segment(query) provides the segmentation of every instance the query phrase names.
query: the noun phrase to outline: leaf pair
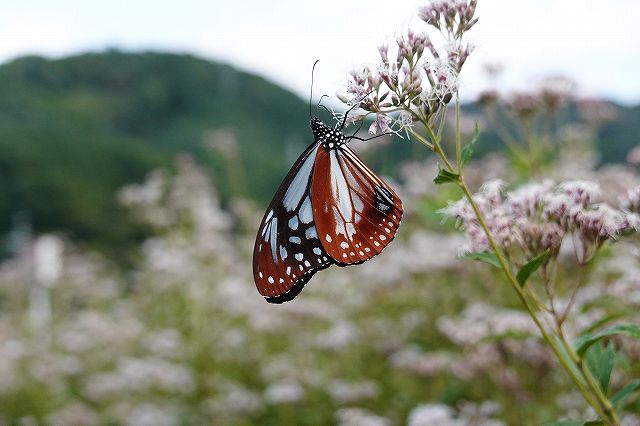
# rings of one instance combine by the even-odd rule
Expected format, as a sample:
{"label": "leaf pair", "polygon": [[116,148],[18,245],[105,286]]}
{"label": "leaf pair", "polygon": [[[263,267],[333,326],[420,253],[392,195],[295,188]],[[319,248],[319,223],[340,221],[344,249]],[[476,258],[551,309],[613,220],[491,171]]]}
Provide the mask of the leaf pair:
{"label": "leaf pair", "polygon": [[[618,324],[593,333],[584,334],[573,343],[577,354],[585,361],[589,369],[597,379],[602,390],[606,394],[609,388],[611,374],[616,358],[616,354],[612,344],[604,345],[602,340],[608,337],[619,335],[640,339],[640,326],[635,324]],[[611,402],[619,409],[623,407],[634,392],[640,390],[640,379],[634,379],[616,393],[611,398]]]}
{"label": "leaf pair", "polygon": [[[516,279],[522,288],[532,273],[533,273],[547,261],[550,255],[550,251],[548,250],[531,260],[521,267],[516,275]],[[501,263],[495,253],[489,252],[475,252],[465,254],[462,258],[481,261],[489,264],[499,269],[502,269]]]}
{"label": "leaf pair", "polygon": [[[476,121],[475,126],[475,132],[474,136],[470,142],[462,148],[460,158],[459,170],[462,170],[465,164],[469,162],[472,156],[475,145],[479,137],[480,133],[480,129],[478,124]],[[451,183],[460,183],[460,175],[440,168],[438,174],[434,180],[434,183],[438,184]]]}

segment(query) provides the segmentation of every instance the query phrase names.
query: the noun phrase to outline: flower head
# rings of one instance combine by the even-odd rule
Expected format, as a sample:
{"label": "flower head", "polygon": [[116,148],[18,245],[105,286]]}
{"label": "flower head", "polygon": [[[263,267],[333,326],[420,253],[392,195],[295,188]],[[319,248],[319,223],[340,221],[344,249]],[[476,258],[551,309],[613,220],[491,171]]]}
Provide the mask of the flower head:
{"label": "flower head", "polygon": [[[513,191],[505,191],[502,181],[491,181],[482,186],[479,192],[473,196],[475,203],[484,217],[487,228],[498,245],[504,250],[509,251],[514,244],[531,255],[537,255],[548,249],[557,254],[565,235],[572,235],[577,258],[582,263],[588,261],[602,244],[608,240],[614,239],[624,232],[632,232],[640,228],[640,215],[616,209],[604,203],[595,203],[599,193],[598,184],[586,181],[570,181],[555,185],[550,181],[529,183]],[[446,217],[455,218],[457,225],[465,231],[468,241],[465,251],[485,251],[490,249],[486,235],[469,203],[464,199],[450,204],[439,212]]]}
{"label": "flower head", "polygon": [[[400,127],[399,132],[410,127],[415,119],[425,123],[453,99],[459,88],[459,74],[465,62],[474,49],[473,44],[463,42],[463,34],[472,27],[477,20],[474,16],[477,0],[438,0],[422,8],[419,13],[423,21],[439,30],[446,42],[445,46],[436,46],[430,34],[411,30],[395,39],[395,46],[381,45],[378,49],[381,61],[376,67],[359,69],[352,72],[347,82],[346,95],[339,95],[340,100],[353,106],[357,101],[363,110],[373,114],[390,116]],[[382,120],[377,120],[368,130],[373,134],[383,131],[389,124]]]}
{"label": "flower head", "polygon": [[388,117],[384,115],[378,114],[376,119],[371,125],[368,130],[369,134],[375,135],[381,133],[386,133],[390,131],[390,125],[392,120]]}

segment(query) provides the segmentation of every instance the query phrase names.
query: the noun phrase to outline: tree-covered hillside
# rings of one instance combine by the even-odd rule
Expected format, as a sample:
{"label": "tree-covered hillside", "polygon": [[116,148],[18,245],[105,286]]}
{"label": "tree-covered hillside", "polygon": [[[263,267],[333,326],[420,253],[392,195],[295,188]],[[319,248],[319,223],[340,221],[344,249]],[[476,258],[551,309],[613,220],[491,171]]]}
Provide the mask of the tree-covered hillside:
{"label": "tree-covered hillside", "polygon": [[[63,230],[75,239],[90,242],[93,246],[119,250],[140,235],[115,200],[115,191],[124,184],[140,181],[149,170],[159,166],[171,168],[173,156],[181,152],[191,153],[211,174],[224,199],[237,195],[254,198],[266,203],[291,163],[310,141],[307,103],[291,93],[261,78],[238,71],[231,67],[184,55],[161,53],[127,53],[112,50],[55,60],[26,56],[0,66],[0,230],[0,235],[9,230],[17,214],[30,217],[36,231]],[[603,160],[621,162],[629,149],[638,143],[640,107],[622,109],[616,120],[604,127],[600,140]],[[411,157],[416,147],[406,143],[379,146],[368,161],[378,172],[391,173],[399,160]],[[499,146],[489,132],[484,132],[480,151]]]}
{"label": "tree-covered hillside", "polygon": [[59,60],[49,60],[38,57],[23,57],[0,67],[0,193],[0,232],[8,230],[14,213],[28,211],[37,230],[67,230],[76,238],[112,245],[132,237],[134,231],[115,201],[113,192],[124,184],[140,180],[153,166],[170,166],[174,155],[179,152],[191,152],[208,167],[223,195],[228,196],[230,191],[252,197],[270,193],[277,184],[292,155],[303,148],[309,136],[306,103],[290,93],[258,77],[239,72],[228,66],[209,62],[186,55],[151,53],[130,54],[117,51],[82,55]]}

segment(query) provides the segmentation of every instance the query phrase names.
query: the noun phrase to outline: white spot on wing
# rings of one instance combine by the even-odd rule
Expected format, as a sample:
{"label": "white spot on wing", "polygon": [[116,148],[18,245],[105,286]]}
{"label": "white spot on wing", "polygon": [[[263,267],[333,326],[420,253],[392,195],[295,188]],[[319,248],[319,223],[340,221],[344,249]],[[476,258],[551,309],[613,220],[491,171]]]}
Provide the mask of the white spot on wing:
{"label": "white spot on wing", "polygon": [[296,253],[295,255],[295,259],[299,261],[302,261],[304,257],[302,253]]}
{"label": "white spot on wing", "polygon": [[359,212],[362,212],[364,208],[364,205],[362,199],[353,191],[351,191],[352,198],[355,209]]}
{"label": "white spot on wing", "polygon": [[280,246],[280,256],[283,261],[287,258],[288,254],[286,248],[284,246]]}
{"label": "white spot on wing", "polygon": [[295,236],[291,236],[289,239],[289,241],[296,244],[300,244],[301,243],[301,239],[299,237]]}
{"label": "white spot on wing", "polygon": [[330,235],[328,234],[326,234],[325,238],[327,242],[332,242],[332,239]]}
{"label": "white spot on wing", "polygon": [[320,248],[316,247],[314,247],[313,250],[314,253],[319,256],[323,252],[321,252]]}
{"label": "white spot on wing", "polygon": [[311,227],[307,228],[305,232],[305,236],[307,239],[318,238],[317,231],[314,225]]}
{"label": "white spot on wing", "polygon": [[343,241],[340,245],[341,248],[344,249],[348,248],[349,246],[349,244],[347,242]]}
{"label": "white spot on wing", "polygon": [[277,217],[273,217],[271,221],[270,228],[270,234],[269,241],[271,245],[272,257],[276,263],[278,262],[277,257],[277,225],[278,219]]}
{"label": "white spot on wing", "polygon": [[299,224],[298,218],[299,217],[295,216],[288,221],[288,225],[291,230],[295,230],[297,229]]}
{"label": "white spot on wing", "polygon": [[293,211],[299,204],[306,191],[315,159],[315,150],[313,150],[305,160],[295,176],[292,180],[291,183],[286,192],[283,201],[283,205],[287,211]]}
{"label": "white spot on wing", "polygon": [[353,217],[352,205],[349,188],[335,153],[335,151],[330,151],[331,173],[332,178],[331,185],[334,199],[338,200],[338,207],[341,214],[347,220],[351,220]]}
{"label": "white spot on wing", "polygon": [[341,234],[347,237],[347,233],[345,229],[345,223],[343,219],[341,217],[337,207],[334,206],[333,209],[334,217],[336,226],[335,233],[337,234]]}
{"label": "white spot on wing", "polygon": [[274,283],[274,278],[271,276],[268,277],[268,282],[272,284]]}
{"label": "white spot on wing", "polygon": [[299,216],[301,221],[306,224],[311,223],[313,220],[313,212],[311,202],[309,197],[306,197],[300,209]]}
{"label": "white spot on wing", "polygon": [[345,224],[346,230],[346,235],[348,239],[353,240],[353,236],[356,232],[354,225],[350,222],[348,222]]}

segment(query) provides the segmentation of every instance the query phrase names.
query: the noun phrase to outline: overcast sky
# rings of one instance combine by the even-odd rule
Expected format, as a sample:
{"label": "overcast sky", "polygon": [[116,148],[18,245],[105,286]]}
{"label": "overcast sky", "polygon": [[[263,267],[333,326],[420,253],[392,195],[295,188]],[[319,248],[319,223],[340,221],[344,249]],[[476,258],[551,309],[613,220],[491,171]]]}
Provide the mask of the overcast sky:
{"label": "overcast sky", "polygon": [[[424,1],[338,0],[307,1],[293,0],[268,1],[192,0],[171,1],[155,0],[58,0],[54,2],[39,0],[22,0],[3,4],[0,14],[0,63],[25,54],[39,54],[55,57],[109,47],[131,50],[151,49],[188,52],[210,59],[222,61],[265,77],[294,91],[302,97],[308,96],[311,66],[316,58],[320,60],[316,76],[316,93],[333,94],[343,86],[347,74],[353,67],[377,62],[377,45],[391,42],[408,28],[425,29],[414,13]],[[577,81],[581,95],[604,97],[628,104],[640,104],[640,0],[589,1],[585,0],[479,0],[478,13],[480,21],[468,35],[478,45],[463,73],[461,95],[468,100],[488,84],[482,67],[489,62],[504,65],[503,86],[504,90],[530,87],[546,75],[565,75]]]}

